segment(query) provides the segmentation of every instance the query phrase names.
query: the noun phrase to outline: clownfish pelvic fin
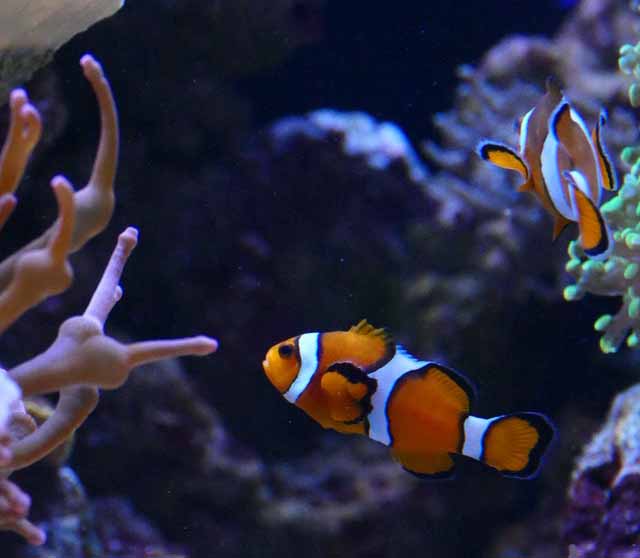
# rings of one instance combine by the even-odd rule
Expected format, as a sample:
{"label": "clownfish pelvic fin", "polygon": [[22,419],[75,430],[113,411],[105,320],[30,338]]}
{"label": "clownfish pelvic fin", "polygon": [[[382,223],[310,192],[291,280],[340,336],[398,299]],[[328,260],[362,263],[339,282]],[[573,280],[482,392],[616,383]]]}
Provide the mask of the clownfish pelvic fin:
{"label": "clownfish pelvic fin", "polygon": [[508,170],[515,170],[524,178],[525,182],[520,188],[525,187],[530,178],[530,171],[526,162],[515,150],[503,143],[484,140],[477,145],[476,150],[477,154],[484,160],[489,162],[501,168]]}
{"label": "clownfish pelvic fin", "polygon": [[580,233],[580,241],[586,255],[596,260],[604,259],[610,254],[613,244],[610,231],[599,209],[587,195],[584,191],[584,179],[578,171],[565,171],[563,175],[569,187],[574,211],[575,211]]}

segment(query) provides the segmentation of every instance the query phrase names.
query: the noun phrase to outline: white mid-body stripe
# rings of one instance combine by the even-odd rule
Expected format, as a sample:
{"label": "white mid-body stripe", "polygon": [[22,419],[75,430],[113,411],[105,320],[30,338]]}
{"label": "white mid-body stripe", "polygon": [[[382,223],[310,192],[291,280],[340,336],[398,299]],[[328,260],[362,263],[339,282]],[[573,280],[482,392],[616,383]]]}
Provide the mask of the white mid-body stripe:
{"label": "white mid-body stripe", "polygon": [[422,367],[429,363],[417,360],[402,349],[398,347],[394,356],[388,363],[368,375],[377,381],[377,388],[371,398],[372,410],[368,416],[369,422],[369,438],[390,446],[391,440],[386,412],[388,399],[398,379],[408,372]]}
{"label": "white mid-body stripe", "polygon": [[590,145],[597,174],[598,182],[598,189],[597,187],[598,194],[597,199],[593,199],[589,191],[585,191],[585,194],[598,206],[600,205],[604,181],[600,167],[598,149],[593,140],[584,120],[582,118],[572,107],[570,113],[571,118],[581,129],[585,137],[585,139]]}
{"label": "white mid-body stripe", "polygon": [[558,162],[558,150],[560,146],[558,139],[551,131],[551,125],[563,103],[560,103],[549,119],[549,131],[544,141],[541,156],[541,169],[543,178],[552,203],[556,210],[564,217],[572,221],[577,220],[570,201],[565,194],[559,169]]}
{"label": "white mid-body stripe", "polygon": [[462,454],[478,460],[481,458],[483,451],[483,444],[482,446],[483,437],[488,427],[495,419],[486,419],[470,416],[465,419],[464,426],[464,444],[462,450]]}
{"label": "white mid-body stripe", "polygon": [[297,376],[287,391],[284,396],[290,403],[295,403],[300,396],[308,386],[318,367],[319,362],[318,359],[319,349],[318,345],[319,339],[319,332],[300,335],[298,342],[298,346],[300,357],[300,368]]}

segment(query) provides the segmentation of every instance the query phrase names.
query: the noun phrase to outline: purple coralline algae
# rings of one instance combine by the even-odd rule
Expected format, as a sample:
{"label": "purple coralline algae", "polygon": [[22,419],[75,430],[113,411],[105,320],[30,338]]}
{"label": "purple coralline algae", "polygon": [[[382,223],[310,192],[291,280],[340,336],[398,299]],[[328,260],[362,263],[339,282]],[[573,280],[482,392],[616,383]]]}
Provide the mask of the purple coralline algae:
{"label": "purple coralline algae", "polygon": [[635,386],[617,396],[603,426],[584,449],[573,473],[569,490],[569,502],[565,524],[565,538],[570,547],[570,558],[633,558],[640,555],[640,386]]}

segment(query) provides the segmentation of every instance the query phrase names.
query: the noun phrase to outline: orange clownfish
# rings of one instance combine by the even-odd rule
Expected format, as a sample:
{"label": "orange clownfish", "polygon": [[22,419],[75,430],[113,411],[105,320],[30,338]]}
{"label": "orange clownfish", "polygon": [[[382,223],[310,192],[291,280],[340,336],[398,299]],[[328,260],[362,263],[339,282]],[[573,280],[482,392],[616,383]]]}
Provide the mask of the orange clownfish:
{"label": "orange clownfish", "polygon": [[537,473],[543,456],[554,435],[554,427],[543,414],[527,412],[504,415],[486,419],[470,415],[474,391],[468,380],[456,372],[438,363],[419,360],[391,341],[384,329],[376,329],[363,320],[346,331],[303,334],[274,345],[267,353],[263,365],[264,371],[271,382],[288,401],[299,407],[324,427],[343,433],[362,434],[389,447],[394,458],[408,471],[426,478],[445,478],[453,476],[454,462],[451,455],[462,454],[482,462],[509,476],[529,479]]}
{"label": "orange clownfish", "polygon": [[519,172],[524,180],[518,191],[530,191],[535,193],[544,207],[554,218],[554,240],[570,222],[576,222],[579,228],[582,246],[588,256],[595,259],[603,259],[609,254],[612,247],[611,234],[599,210],[603,190],[616,190],[616,178],[614,169],[602,141],[601,130],[607,119],[603,110],[591,134],[582,118],[572,106],[552,79],[548,79],[545,93],[535,107],[525,114],[520,123],[520,141],[519,152],[501,143],[483,140],[476,149],[480,157],[502,168]]}

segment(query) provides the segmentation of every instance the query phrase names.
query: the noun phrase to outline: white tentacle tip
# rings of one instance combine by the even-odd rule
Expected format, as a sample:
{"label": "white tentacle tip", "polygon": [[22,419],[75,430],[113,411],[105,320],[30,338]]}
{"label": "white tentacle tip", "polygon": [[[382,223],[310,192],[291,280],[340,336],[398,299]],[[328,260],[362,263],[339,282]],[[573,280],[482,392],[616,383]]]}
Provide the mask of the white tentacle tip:
{"label": "white tentacle tip", "polygon": [[200,356],[204,356],[215,352],[218,348],[219,344],[217,340],[213,338],[205,336],[197,336],[194,340],[197,345],[193,353]]}

